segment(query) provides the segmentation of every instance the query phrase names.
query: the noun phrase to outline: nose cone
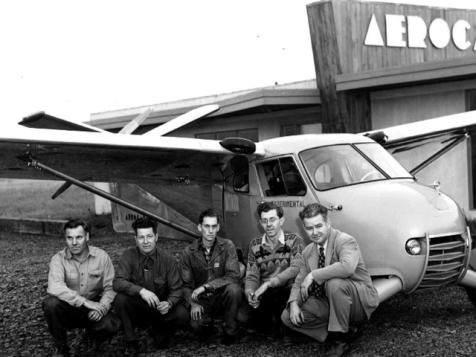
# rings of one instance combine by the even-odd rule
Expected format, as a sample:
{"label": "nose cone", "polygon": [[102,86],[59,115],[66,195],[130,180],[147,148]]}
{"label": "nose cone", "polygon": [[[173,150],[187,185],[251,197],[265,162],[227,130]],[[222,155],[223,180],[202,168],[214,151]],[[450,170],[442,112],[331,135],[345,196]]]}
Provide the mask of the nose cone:
{"label": "nose cone", "polygon": [[[396,231],[405,236],[425,236],[425,234],[438,234],[445,232],[461,230],[461,225],[464,220],[458,207],[454,201],[443,193],[439,192],[431,187],[425,186],[411,180],[394,180],[390,181],[382,181],[346,187],[329,191],[326,200],[335,205],[340,204],[344,207],[341,211],[334,212],[330,215],[334,223],[342,223],[346,228],[352,230],[355,225],[362,226],[362,222],[368,222],[364,225],[371,226],[380,233]],[[355,234],[359,235],[360,231]]]}
{"label": "nose cone", "polygon": [[424,243],[427,236],[447,236],[465,234],[465,219],[456,203],[444,193],[440,193],[433,188],[418,183],[411,180],[387,180],[356,185],[327,191],[323,202],[335,205],[342,204],[342,210],[330,212],[331,223],[337,228],[354,236],[358,241],[367,267],[372,275],[397,275],[402,279],[406,292],[418,285],[420,278],[425,271],[427,250],[426,243],[421,255],[411,256],[405,251],[405,244],[409,238],[423,238]]}

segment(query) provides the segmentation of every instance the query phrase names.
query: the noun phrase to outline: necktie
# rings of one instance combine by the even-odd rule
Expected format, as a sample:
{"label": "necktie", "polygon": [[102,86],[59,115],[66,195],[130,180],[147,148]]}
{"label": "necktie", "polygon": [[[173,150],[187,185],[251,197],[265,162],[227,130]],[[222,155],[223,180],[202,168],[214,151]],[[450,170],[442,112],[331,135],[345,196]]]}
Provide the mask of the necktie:
{"label": "necktie", "polygon": [[319,246],[319,251],[318,264],[318,268],[323,268],[325,265],[325,259],[324,248],[323,246]]}
{"label": "necktie", "polygon": [[[324,285],[320,285],[315,281],[313,281],[311,285],[309,287],[309,293],[310,297],[312,295],[318,297],[325,297],[325,294]],[[323,246],[319,246],[318,263],[318,269],[324,268],[325,266],[325,259],[324,248]]]}
{"label": "necktie", "polygon": [[144,286],[145,288],[151,291],[154,291],[154,280],[153,271],[154,261],[148,256],[147,255],[143,261],[143,266]]}

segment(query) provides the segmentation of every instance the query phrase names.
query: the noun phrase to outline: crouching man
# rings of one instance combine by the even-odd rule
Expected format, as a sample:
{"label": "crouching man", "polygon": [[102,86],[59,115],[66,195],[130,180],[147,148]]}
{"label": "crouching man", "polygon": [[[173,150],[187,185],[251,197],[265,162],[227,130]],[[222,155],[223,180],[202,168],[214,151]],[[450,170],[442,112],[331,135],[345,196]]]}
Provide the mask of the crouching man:
{"label": "crouching man", "polygon": [[250,317],[250,323],[262,330],[280,332],[282,326],[280,317],[289,297],[291,288],[295,278],[299,272],[299,263],[304,246],[304,241],[299,235],[289,232],[284,232],[282,227],[285,221],[283,208],[271,202],[263,202],[257,208],[259,222],[263,229],[264,234],[250,241],[247,265],[245,285],[245,293],[250,307],[245,316]]}
{"label": "crouching man", "polygon": [[343,356],[350,351],[350,342],[353,329],[349,328],[367,320],[378,305],[378,295],[373,285],[369,274],[364,264],[357,241],[351,236],[332,228],[327,215],[327,208],[315,203],[306,206],[300,213],[300,217],[311,243],[304,249],[301,260],[299,273],[295,280],[288,302],[288,309],[283,311],[282,318],[284,324],[290,328],[309,336],[321,342],[325,341],[329,334],[333,342],[328,355],[335,356]]}
{"label": "crouching man", "polygon": [[117,332],[120,326],[120,322],[110,311],[111,304],[116,294],[113,290],[112,284],[114,276],[114,268],[110,258],[106,252],[101,249],[89,245],[89,228],[86,222],[79,220],[70,220],[64,226],[64,232],[66,247],[52,257],[49,268],[47,291],[49,295],[43,302],[43,309],[50,333],[53,337],[56,349],[55,356],[69,356],[69,349],[67,343],[67,330],[78,327],[86,328],[89,336],[95,339],[96,346]]}
{"label": "crouching man", "polygon": [[212,209],[208,209],[200,214],[199,218],[198,229],[202,237],[184,249],[182,263],[182,276],[184,283],[184,291],[186,301],[190,307],[191,327],[201,340],[205,340],[213,330],[213,318],[219,315],[224,317],[225,326],[222,343],[228,345],[234,342],[237,336],[238,330],[237,313],[243,297],[243,291],[239,284],[240,270],[235,246],[230,240],[218,238],[217,234],[220,228],[218,213]]}
{"label": "crouching man", "polygon": [[125,250],[120,258],[116,275],[113,284],[114,290],[118,293],[114,302],[115,310],[122,322],[125,338],[126,350],[127,354],[134,355],[139,354],[139,344],[134,330],[134,326],[151,327],[151,333],[156,349],[169,347],[171,336],[177,328],[188,325],[188,314],[185,308],[181,303],[182,297],[182,283],[178,266],[176,259],[168,253],[157,247],[158,234],[156,222],[149,218],[138,218],[131,224],[134,230],[136,247],[132,247]]}

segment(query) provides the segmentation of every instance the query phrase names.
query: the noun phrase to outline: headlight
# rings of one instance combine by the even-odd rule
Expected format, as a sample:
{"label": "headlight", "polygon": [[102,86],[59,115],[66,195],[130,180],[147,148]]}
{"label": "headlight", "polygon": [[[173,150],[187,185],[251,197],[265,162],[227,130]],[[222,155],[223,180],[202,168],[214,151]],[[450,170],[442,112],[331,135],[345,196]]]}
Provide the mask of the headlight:
{"label": "headlight", "polygon": [[412,255],[416,255],[420,254],[422,249],[420,241],[417,239],[409,239],[406,243],[405,247],[408,254]]}

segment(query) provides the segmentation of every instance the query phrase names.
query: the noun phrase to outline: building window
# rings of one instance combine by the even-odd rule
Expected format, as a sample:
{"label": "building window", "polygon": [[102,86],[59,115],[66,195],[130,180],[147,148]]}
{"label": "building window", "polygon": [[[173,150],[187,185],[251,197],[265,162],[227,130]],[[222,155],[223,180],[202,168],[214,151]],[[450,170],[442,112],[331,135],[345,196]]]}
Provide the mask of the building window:
{"label": "building window", "polygon": [[285,125],[281,125],[280,132],[280,136],[286,136],[297,135],[301,134],[301,125],[299,124],[283,124]]}
{"label": "building window", "polygon": [[246,129],[233,130],[223,131],[212,132],[200,133],[196,134],[195,137],[201,139],[221,140],[228,137],[239,137],[251,140],[251,141],[256,142],[258,141],[258,128],[248,128]]}
{"label": "building window", "polygon": [[320,123],[309,123],[307,124],[285,124],[281,125],[280,130],[280,136],[285,136],[305,134],[317,134],[322,133],[322,124]]}
{"label": "building window", "polygon": [[466,93],[466,111],[469,111],[476,110],[476,89],[472,89],[474,90],[467,90]]}

